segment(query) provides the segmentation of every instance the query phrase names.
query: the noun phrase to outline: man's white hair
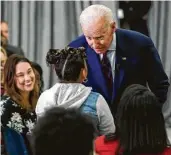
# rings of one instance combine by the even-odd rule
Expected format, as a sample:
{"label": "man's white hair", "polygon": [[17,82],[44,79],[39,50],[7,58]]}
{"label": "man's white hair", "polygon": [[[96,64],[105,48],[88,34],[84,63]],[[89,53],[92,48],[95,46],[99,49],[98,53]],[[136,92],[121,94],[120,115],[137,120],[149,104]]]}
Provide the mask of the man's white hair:
{"label": "man's white hair", "polygon": [[114,21],[113,14],[111,9],[103,5],[92,5],[83,10],[80,16],[80,22],[81,26],[84,26],[88,24],[91,24],[96,21],[103,18],[107,21],[106,22],[112,23]]}

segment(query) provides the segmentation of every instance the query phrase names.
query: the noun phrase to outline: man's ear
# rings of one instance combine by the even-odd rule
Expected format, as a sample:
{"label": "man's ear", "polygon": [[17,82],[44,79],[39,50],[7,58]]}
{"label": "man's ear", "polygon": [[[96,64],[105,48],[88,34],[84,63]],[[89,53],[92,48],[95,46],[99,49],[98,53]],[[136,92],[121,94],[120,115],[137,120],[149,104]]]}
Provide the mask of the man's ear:
{"label": "man's ear", "polygon": [[111,24],[110,22],[110,26],[112,29],[114,33],[116,30],[116,22],[112,22]]}

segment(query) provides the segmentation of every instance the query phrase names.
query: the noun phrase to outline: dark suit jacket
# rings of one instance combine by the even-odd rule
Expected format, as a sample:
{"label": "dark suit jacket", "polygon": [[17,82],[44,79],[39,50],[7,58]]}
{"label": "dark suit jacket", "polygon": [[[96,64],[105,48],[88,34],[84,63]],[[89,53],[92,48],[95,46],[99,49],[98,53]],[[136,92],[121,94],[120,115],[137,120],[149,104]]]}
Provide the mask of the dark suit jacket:
{"label": "dark suit jacket", "polygon": [[131,1],[127,2],[123,1],[119,1],[119,8],[123,10],[124,14],[124,18],[120,20],[120,25],[122,29],[123,24],[126,23],[128,24],[131,30],[134,30],[142,33],[148,36],[149,34],[147,22],[147,19],[143,19],[144,16],[147,15],[150,9],[151,5],[151,1]]}
{"label": "dark suit jacket", "polygon": [[82,46],[86,48],[86,52],[88,59],[87,58],[88,70],[88,81],[84,84],[87,86],[91,86],[94,91],[98,92],[103,95],[108,102],[109,106],[112,105],[113,110],[111,111],[115,112],[117,104],[123,92],[126,87],[132,84],[140,84],[146,86],[148,82],[148,85],[151,90],[158,98],[161,103],[165,101],[167,97],[167,93],[169,85],[168,78],[164,70],[158,53],[151,39],[148,37],[140,33],[134,31],[121,29],[117,29],[115,33],[116,33],[116,56],[115,73],[115,77],[113,91],[113,96],[109,95],[106,85],[103,73],[102,74],[101,64],[99,59],[99,55],[96,54],[94,50],[90,47],[86,41],[85,36],[83,35],[79,37],[75,40],[70,43],[69,46],[74,47],[78,47]]}
{"label": "dark suit jacket", "polygon": [[16,46],[15,46],[8,44],[7,43],[6,49],[5,47],[7,54],[8,57],[13,54],[18,54],[24,56],[24,53],[22,49]]}

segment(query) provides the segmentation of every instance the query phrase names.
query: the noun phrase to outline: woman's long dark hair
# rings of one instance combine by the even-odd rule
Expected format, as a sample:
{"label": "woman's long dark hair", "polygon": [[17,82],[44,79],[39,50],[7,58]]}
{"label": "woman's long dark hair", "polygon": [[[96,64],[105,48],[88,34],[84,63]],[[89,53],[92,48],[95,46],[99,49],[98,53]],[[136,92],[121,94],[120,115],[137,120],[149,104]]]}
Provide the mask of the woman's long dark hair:
{"label": "woman's long dark hair", "polygon": [[82,47],[78,48],[67,47],[63,49],[50,49],[47,54],[46,59],[47,64],[50,65],[54,65],[56,73],[58,77],[61,81],[77,81],[78,79],[82,68],[85,68],[85,61],[86,59],[85,48]]}
{"label": "woman's long dark hair", "polygon": [[161,106],[158,101],[155,95],[147,88],[138,84],[133,84],[126,89],[123,94],[119,104],[118,107],[116,117],[116,133],[119,141],[119,145],[117,151],[116,150],[116,155],[132,155],[143,154],[162,153],[166,147],[167,145],[167,136],[165,128],[164,119]]}
{"label": "woman's long dark hair", "polygon": [[39,64],[35,62],[30,62],[32,63],[32,67],[38,72],[39,76],[39,78],[38,75],[37,75],[35,71],[35,76],[37,76],[37,77],[36,77],[38,81],[40,78],[40,82],[38,82],[39,84],[39,95],[43,92],[44,84],[43,76],[43,72],[42,68]]}

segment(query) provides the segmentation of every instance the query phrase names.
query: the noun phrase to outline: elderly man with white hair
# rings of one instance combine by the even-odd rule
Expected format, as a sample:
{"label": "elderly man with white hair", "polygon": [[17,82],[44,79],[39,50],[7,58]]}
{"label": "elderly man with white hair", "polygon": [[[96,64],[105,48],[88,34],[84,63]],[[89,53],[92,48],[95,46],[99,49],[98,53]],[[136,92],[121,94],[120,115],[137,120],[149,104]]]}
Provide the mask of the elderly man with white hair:
{"label": "elderly man with white hair", "polygon": [[169,85],[168,78],[163,68],[158,52],[150,38],[138,32],[122,29],[117,28],[115,20],[113,16],[112,10],[107,7],[103,5],[92,5],[84,9],[80,16],[80,23],[82,28],[83,34],[70,43],[69,46],[74,47],[78,47],[82,46],[86,48],[87,59],[88,69],[88,74],[86,82],[84,84],[93,88],[93,91],[100,93],[104,96],[108,103],[111,108],[113,115],[115,116],[117,105],[123,92],[125,88],[132,84],[140,84],[148,87],[157,97],[162,106],[167,98],[167,93]]}

